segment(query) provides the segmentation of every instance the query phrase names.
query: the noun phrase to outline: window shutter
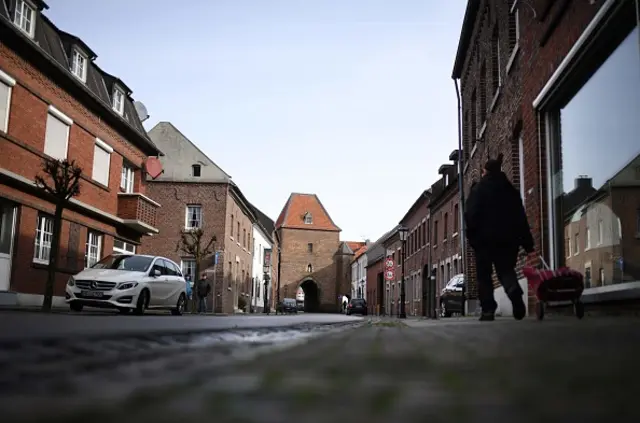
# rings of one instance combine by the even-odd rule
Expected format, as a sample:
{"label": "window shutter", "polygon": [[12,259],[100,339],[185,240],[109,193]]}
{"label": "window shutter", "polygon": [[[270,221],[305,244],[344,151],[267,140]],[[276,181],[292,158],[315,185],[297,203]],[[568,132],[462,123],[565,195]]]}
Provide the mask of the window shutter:
{"label": "window shutter", "polygon": [[0,131],[7,132],[8,124],[8,108],[11,89],[9,86],[3,83],[0,83]]}
{"label": "window shutter", "polygon": [[96,181],[108,187],[109,179],[110,153],[106,151],[98,145],[96,144],[94,148],[93,178]]}
{"label": "window shutter", "polygon": [[50,157],[61,160],[65,159],[67,155],[67,147],[69,131],[69,126],[64,123],[60,120],[49,113],[47,117],[44,152]]}

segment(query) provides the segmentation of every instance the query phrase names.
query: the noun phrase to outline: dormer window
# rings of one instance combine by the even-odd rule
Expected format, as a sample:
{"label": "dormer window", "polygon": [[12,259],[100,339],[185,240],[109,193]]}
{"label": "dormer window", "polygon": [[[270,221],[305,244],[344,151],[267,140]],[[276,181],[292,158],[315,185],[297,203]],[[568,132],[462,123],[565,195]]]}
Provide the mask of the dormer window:
{"label": "dormer window", "polygon": [[311,224],[313,223],[313,219],[311,214],[310,213],[306,213],[304,216],[304,223],[307,224]]}
{"label": "dormer window", "polygon": [[30,37],[33,38],[34,34],[35,24],[35,9],[31,6],[24,0],[17,0],[16,3],[14,17],[14,24]]}
{"label": "dormer window", "polygon": [[112,104],[113,110],[115,110],[118,114],[123,115],[124,109],[124,94],[123,90],[117,87],[115,87],[113,91],[113,97]]}
{"label": "dormer window", "polygon": [[192,165],[192,176],[195,177],[200,177],[201,175],[201,165],[197,164],[193,164],[195,165]]}
{"label": "dormer window", "polygon": [[87,69],[87,56],[82,53],[77,49],[73,49],[72,58],[71,70],[74,75],[82,81],[86,83]]}

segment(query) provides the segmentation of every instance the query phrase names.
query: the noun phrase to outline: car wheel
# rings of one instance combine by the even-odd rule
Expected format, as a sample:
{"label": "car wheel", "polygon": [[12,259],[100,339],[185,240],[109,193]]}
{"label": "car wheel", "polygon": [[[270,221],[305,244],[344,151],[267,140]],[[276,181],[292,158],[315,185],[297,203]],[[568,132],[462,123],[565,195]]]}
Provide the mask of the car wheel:
{"label": "car wheel", "polygon": [[145,289],[139,294],[138,299],[136,304],[135,313],[136,315],[140,315],[144,314],[145,310],[148,306],[149,298],[149,294],[147,290]]}
{"label": "car wheel", "polygon": [[119,308],[118,310],[120,314],[128,314],[131,310],[132,309],[121,307],[123,308]]}
{"label": "car wheel", "polygon": [[70,309],[75,312],[80,312],[83,310],[83,306],[81,303],[77,302],[71,302],[70,305]]}
{"label": "car wheel", "polygon": [[171,314],[177,316],[179,316],[183,314],[185,307],[185,298],[184,294],[181,294],[178,300],[175,308],[171,310]]}

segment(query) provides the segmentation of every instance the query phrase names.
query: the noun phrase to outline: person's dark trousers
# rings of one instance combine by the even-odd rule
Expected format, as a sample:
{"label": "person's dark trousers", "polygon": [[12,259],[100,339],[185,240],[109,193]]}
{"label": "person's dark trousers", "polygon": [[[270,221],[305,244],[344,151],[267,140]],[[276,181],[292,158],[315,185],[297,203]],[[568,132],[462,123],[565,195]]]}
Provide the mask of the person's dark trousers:
{"label": "person's dark trousers", "polygon": [[199,297],[198,300],[198,313],[206,313],[206,299],[203,297]]}
{"label": "person's dark trousers", "polygon": [[499,280],[505,291],[505,292],[512,302],[514,309],[514,317],[521,319],[526,311],[522,298],[523,292],[519,284],[515,268],[517,263],[518,251],[518,247],[508,246],[488,246],[483,248],[479,247],[475,250],[478,294],[483,315],[493,315],[498,307],[494,297],[494,293],[492,275],[494,266]]}

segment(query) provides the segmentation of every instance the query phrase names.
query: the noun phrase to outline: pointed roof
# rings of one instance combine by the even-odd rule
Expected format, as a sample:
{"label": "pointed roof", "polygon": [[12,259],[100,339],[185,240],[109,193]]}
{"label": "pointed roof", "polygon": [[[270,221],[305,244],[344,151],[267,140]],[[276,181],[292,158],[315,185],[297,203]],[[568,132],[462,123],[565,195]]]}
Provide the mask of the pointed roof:
{"label": "pointed roof", "polygon": [[350,241],[346,241],[347,244],[351,250],[355,253],[359,250],[367,244],[364,242],[358,242]]}
{"label": "pointed roof", "polygon": [[[285,228],[330,231],[340,232],[341,230],[333,221],[319,199],[317,195],[313,194],[297,193],[292,193],[287,201],[278,218],[275,225],[275,229]],[[310,214],[311,223],[305,223],[305,216]]]}

